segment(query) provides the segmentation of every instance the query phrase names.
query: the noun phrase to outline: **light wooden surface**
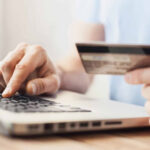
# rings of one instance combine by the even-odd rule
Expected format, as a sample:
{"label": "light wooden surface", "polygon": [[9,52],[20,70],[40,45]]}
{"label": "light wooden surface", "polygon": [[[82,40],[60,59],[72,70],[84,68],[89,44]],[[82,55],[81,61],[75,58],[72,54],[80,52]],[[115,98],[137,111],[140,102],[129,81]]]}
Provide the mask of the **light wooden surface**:
{"label": "light wooden surface", "polygon": [[150,150],[150,129],[139,129],[137,130],[117,131],[107,131],[92,133],[83,133],[64,135],[53,135],[45,137],[31,138],[14,138],[10,137],[0,136],[0,150]]}

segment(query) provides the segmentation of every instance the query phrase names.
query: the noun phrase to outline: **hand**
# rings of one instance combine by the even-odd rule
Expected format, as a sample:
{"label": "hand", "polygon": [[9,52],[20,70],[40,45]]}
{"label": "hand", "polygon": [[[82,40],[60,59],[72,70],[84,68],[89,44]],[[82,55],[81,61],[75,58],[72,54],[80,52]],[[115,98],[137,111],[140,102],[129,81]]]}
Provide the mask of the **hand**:
{"label": "hand", "polygon": [[127,83],[132,84],[144,84],[144,86],[142,90],[142,95],[148,100],[145,106],[148,113],[150,114],[150,68],[143,68],[145,69],[140,69],[130,72],[126,74],[125,79],[127,82]]}
{"label": "hand", "polygon": [[30,45],[22,43],[18,45],[14,51],[10,52],[2,62],[1,61],[0,68],[0,89],[1,91],[5,88],[2,95],[4,97],[9,97],[13,95],[18,91],[21,89],[27,94],[30,95],[51,94],[54,94],[59,89],[60,85],[60,78],[58,72],[58,70],[48,57],[45,50],[41,47],[40,46]]}

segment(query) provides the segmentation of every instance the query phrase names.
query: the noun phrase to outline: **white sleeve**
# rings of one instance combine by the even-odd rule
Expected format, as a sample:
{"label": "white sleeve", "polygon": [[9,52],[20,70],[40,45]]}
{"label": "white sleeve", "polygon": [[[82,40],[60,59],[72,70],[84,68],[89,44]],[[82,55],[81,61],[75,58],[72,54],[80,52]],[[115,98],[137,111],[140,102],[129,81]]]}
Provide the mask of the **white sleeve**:
{"label": "white sleeve", "polygon": [[75,18],[77,20],[88,22],[96,23],[100,22],[100,0],[76,0]]}

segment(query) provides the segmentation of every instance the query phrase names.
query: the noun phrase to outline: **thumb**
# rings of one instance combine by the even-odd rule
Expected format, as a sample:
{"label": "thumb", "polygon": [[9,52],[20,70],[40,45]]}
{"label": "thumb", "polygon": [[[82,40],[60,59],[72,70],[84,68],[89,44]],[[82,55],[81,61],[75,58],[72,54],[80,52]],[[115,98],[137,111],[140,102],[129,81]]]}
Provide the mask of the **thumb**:
{"label": "thumb", "polygon": [[35,95],[48,94],[52,94],[56,93],[60,86],[60,81],[57,75],[51,75],[51,76],[43,78],[34,79],[29,81],[28,82],[26,86],[26,93],[29,95]]}

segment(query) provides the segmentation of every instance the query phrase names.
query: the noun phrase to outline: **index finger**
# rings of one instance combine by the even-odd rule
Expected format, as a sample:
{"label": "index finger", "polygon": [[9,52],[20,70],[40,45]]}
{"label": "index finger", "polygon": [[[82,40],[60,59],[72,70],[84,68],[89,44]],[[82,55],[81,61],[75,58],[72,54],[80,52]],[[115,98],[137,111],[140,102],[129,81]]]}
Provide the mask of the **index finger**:
{"label": "index finger", "polygon": [[44,57],[41,52],[42,52],[38,46],[38,48],[36,47],[30,47],[30,49],[25,55],[21,61],[17,64],[13,74],[5,90],[2,95],[4,96],[2,97],[9,97],[15,94],[20,88],[23,83],[27,78],[35,69],[43,65],[45,59],[44,58]]}
{"label": "index finger", "polygon": [[144,69],[140,69],[133,71],[130,72],[125,75],[125,79],[127,83],[132,84],[149,84],[150,82],[150,68],[142,68]]}

